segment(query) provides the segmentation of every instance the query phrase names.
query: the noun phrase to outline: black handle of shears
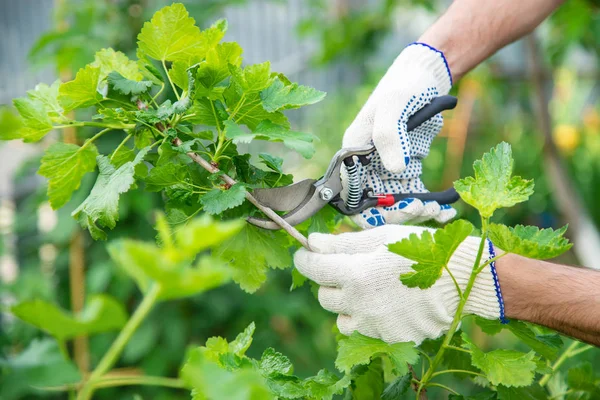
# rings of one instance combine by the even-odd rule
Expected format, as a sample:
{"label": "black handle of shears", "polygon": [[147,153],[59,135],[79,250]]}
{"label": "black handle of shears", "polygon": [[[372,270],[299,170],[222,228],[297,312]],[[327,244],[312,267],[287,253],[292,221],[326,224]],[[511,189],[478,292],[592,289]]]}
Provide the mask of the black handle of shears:
{"label": "black handle of shears", "polygon": [[438,97],[434,98],[431,102],[412,115],[407,122],[407,128],[409,132],[444,110],[454,109],[457,104],[457,97],[448,95]]}
{"label": "black handle of shears", "polygon": [[441,192],[415,193],[399,193],[393,195],[394,200],[394,204],[402,200],[409,198],[416,198],[422,201],[436,201],[438,204],[443,205],[451,204],[459,200],[460,196],[453,187]]}

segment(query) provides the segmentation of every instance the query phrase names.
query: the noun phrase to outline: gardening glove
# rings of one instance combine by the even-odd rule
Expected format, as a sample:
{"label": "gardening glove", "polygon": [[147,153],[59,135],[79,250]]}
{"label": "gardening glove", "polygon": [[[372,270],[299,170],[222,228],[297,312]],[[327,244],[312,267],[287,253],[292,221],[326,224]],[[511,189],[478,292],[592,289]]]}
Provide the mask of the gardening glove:
{"label": "gardening glove", "polygon": [[[413,43],[404,49],[381,80],[356,118],[346,131],[343,140],[343,148],[360,147],[373,144],[377,151],[371,155],[370,165],[360,167],[359,172],[363,188],[369,188],[376,193],[419,193],[428,192],[420,178],[422,171],[421,160],[427,156],[432,140],[440,132],[443,122],[441,113],[410,132],[407,132],[407,122],[410,116],[427,104],[434,98],[448,93],[452,84],[452,79],[443,53],[424,43]],[[455,210],[447,205],[441,206],[436,202],[423,202],[417,199],[407,199],[389,207],[370,208],[352,218],[361,228],[370,228],[389,223],[396,224],[417,223],[432,219],[444,223],[456,215]],[[344,184],[347,174],[343,173],[342,178]]]}
{"label": "gardening glove", "polygon": [[[356,331],[367,336],[380,339],[390,343],[412,341],[418,345],[424,340],[437,338],[448,330],[458,307],[459,297],[454,283],[448,272],[444,270],[442,277],[429,289],[409,288],[399,280],[401,274],[412,271],[411,266],[414,262],[388,251],[385,245],[399,241],[414,233],[421,235],[426,228],[410,226],[388,225],[374,229],[337,235],[313,233],[309,238],[310,250],[301,249],[295,254],[294,261],[299,272],[320,285],[318,298],[322,308],[338,314],[337,325],[342,334],[349,335]],[[477,277],[463,312],[480,316],[487,319],[504,318],[502,297],[494,265],[487,265]],[[466,286],[479,249],[480,238],[469,237],[461,243],[447,266],[463,291]],[[481,264],[494,256],[494,247],[489,243],[482,255]]]}

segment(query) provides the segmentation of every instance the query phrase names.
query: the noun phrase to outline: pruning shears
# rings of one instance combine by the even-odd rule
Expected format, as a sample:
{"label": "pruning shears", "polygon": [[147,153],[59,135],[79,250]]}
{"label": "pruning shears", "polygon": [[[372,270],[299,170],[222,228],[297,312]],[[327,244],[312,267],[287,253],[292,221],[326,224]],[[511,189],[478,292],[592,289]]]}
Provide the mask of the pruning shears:
{"label": "pruning shears", "polygon": [[[311,217],[328,204],[344,215],[354,215],[372,207],[381,207],[390,206],[406,198],[415,198],[425,201],[436,201],[441,205],[451,204],[458,200],[459,196],[455,189],[451,188],[441,192],[384,194],[374,193],[370,188],[362,189],[357,164],[368,165],[370,161],[368,156],[377,150],[371,145],[366,147],[341,149],[334,155],[324,176],[319,179],[306,179],[291,185],[273,188],[257,189],[253,190],[252,194],[260,203],[276,211],[286,212],[281,217],[291,225],[296,225]],[[410,117],[407,123],[408,131],[412,130],[442,111],[455,108],[457,101],[455,97],[447,95],[435,98],[427,105],[422,108]],[[271,220],[255,217],[249,217],[248,222],[265,229],[277,230],[281,227]],[[346,200],[341,198],[342,185],[340,171],[343,164],[347,171],[347,177],[348,195]]]}

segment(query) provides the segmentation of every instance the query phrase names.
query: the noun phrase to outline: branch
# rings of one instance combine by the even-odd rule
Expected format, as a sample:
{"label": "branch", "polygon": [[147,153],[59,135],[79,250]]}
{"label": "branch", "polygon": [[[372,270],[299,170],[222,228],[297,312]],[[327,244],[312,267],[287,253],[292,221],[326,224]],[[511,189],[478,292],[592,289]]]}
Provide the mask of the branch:
{"label": "branch", "polygon": [[[273,221],[299,242],[305,248],[309,249],[307,238],[270,208],[263,205],[250,193],[246,191],[245,198],[249,201]],[[214,166],[194,152],[188,152],[187,154],[192,160],[211,173],[218,173],[219,169]],[[237,182],[225,173],[222,173],[220,176],[223,181],[229,185],[233,186]],[[179,146],[183,143],[179,138],[175,138],[172,142],[174,146]]]}

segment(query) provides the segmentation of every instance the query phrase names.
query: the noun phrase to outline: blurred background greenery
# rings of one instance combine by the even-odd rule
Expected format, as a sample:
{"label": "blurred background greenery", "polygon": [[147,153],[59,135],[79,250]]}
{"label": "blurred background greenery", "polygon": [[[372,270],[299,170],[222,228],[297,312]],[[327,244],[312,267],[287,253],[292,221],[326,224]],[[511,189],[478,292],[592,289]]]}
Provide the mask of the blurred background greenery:
{"label": "blurred background greenery", "polygon": [[[536,192],[531,200],[496,217],[508,224],[526,223],[545,227],[570,224],[575,248],[560,261],[600,268],[598,229],[600,225],[600,120],[597,85],[600,36],[600,1],[591,0],[569,0],[531,36],[506,48],[457,84],[452,92],[460,98],[457,109],[445,115],[445,127],[424,163],[424,181],[430,190],[446,189],[457,178],[470,173],[473,160],[502,140],[512,143],[517,173],[536,180]],[[183,1],[200,26],[206,26],[219,17],[229,18],[230,31],[225,38],[241,43],[248,63],[271,59],[274,70],[283,72],[293,80],[330,92],[324,102],[291,116],[294,125],[317,135],[321,140],[314,160],[307,163],[275,147],[268,150],[286,156],[286,170],[299,178],[320,176],[339,145],[345,128],[350,123],[393,58],[443,12],[449,1],[423,0],[321,0],[193,0]],[[5,305],[32,298],[52,299],[65,308],[79,309],[83,298],[96,293],[109,293],[131,308],[140,296],[133,283],[112,265],[103,243],[96,243],[78,227],[69,214],[87,195],[95,178],[89,175],[68,206],[54,213],[45,199],[45,184],[36,174],[40,157],[15,143],[0,144],[0,255],[1,301]],[[288,271],[271,271],[270,279],[256,295],[247,295],[232,283],[198,298],[160,304],[127,347],[120,368],[140,368],[149,374],[176,376],[186,348],[216,334],[230,338],[254,320],[258,329],[251,352],[254,357],[271,345],[291,358],[300,377],[326,367],[332,369],[335,356],[334,315],[321,310],[308,285],[290,292],[291,278]],[[163,0],[1,0],[0,5],[0,104],[6,104],[40,81],[51,83],[57,76],[66,80],[80,67],[91,61],[97,48],[111,47],[132,55],[137,35],[144,21],[168,2]],[[5,314],[0,314],[0,366],[12,364],[11,374],[0,371],[0,399],[38,398],[43,395],[27,386],[28,374],[62,373],[44,369],[43,333]],[[120,222],[108,239],[125,236],[151,241],[156,236],[151,224],[153,210],[160,207],[161,199],[132,191],[121,197]],[[187,398],[188,394],[152,388],[130,388],[97,392],[98,399],[165,398]],[[98,361],[114,337],[112,332],[76,342],[80,368]],[[500,335],[486,339],[489,347],[514,344],[511,337]],[[459,214],[474,221],[475,213],[459,203]],[[600,366],[598,351],[580,355]],[[67,132],[73,142],[86,132]],[[58,394],[44,393],[46,398],[62,398]],[[39,146],[48,146],[55,138],[50,137]],[[265,148],[257,146],[248,150],[258,152]]]}

